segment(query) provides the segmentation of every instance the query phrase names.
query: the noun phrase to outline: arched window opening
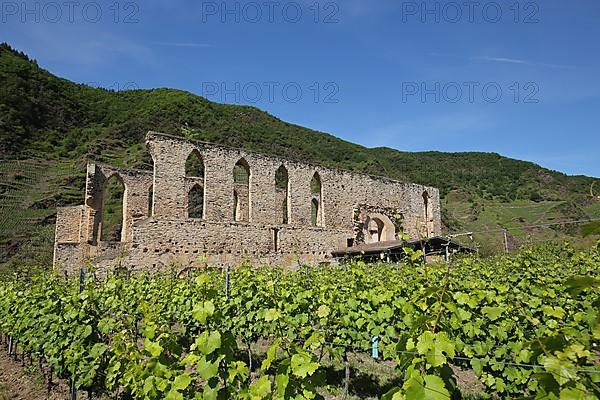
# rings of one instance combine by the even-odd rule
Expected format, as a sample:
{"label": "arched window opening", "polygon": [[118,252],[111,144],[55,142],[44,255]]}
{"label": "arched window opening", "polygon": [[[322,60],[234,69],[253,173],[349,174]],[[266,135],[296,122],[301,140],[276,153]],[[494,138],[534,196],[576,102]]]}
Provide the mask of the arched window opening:
{"label": "arched window opening", "polygon": [[198,185],[194,185],[188,194],[188,218],[199,219],[203,219],[204,197],[204,192],[202,186]]}
{"label": "arched window opening", "polygon": [[321,194],[321,181],[320,177],[318,173],[315,173],[311,181],[311,193],[315,196],[320,196]]}
{"label": "arched window opening", "polygon": [[283,201],[281,205],[281,223],[284,224],[284,225],[289,223],[289,214],[288,205],[287,196],[286,196]]}
{"label": "arched window opening", "polygon": [[101,232],[100,240],[108,242],[118,242],[122,241],[122,235],[124,223],[124,204],[125,186],[120,176],[114,174],[106,181],[103,192]]}
{"label": "arched window opening", "polygon": [[429,237],[435,234],[433,222],[433,214],[431,209],[431,205],[429,201],[431,197],[428,192],[429,191],[424,191],[422,194],[423,199],[423,203],[425,222],[422,230],[425,237]]}
{"label": "arched window opening", "polygon": [[396,227],[390,218],[384,214],[369,214],[363,224],[363,232],[364,242],[367,244],[382,242],[391,241],[396,239]]}
{"label": "arched window opening", "polygon": [[383,233],[384,225],[382,221],[376,218],[369,220],[368,227],[368,231],[370,238],[369,242],[374,243],[384,241]]}
{"label": "arched window opening", "polygon": [[271,229],[272,235],[272,240],[273,246],[272,248],[274,252],[278,252],[279,250],[279,229],[277,228],[273,228]]}
{"label": "arched window opening", "polygon": [[198,150],[195,149],[191,152],[186,161],[185,168],[185,173],[186,177],[203,178],[204,176],[204,164],[201,156]]}
{"label": "arched window opening", "polygon": [[185,168],[186,178],[190,178],[187,182],[193,185],[189,192],[188,192],[187,205],[188,218],[196,219],[200,219],[204,218],[204,164],[200,152],[196,149],[194,149],[187,158]]}
{"label": "arched window opening", "polygon": [[319,175],[316,171],[310,183],[311,199],[311,222],[313,226],[323,226],[322,207],[322,185],[321,180]]}
{"label": "arched window opening", "polygon": [[250,176],[250,168],[247,162],[243,159],[238,161],[234,167],[234,183],[238,185],[248,185]]}
{"label": "arched window opening", "polygon": [[424,209],[425,220],[428,221],[429,219],[429,212],[428,208],[429,202],[429,193],[426,191],[425,190],[422,194],[423,199]]}
{"label": "arched window opening", "polygon": [[234,220],[239,221],[248,222],[250,218],[250,168],[248,163],[244,159],[240,159],[235,165],[233,170],[234,186]]}
{"label": "arched window opening", "polygon": [[278,206],[279,223],[284,224],[288,224],[290,211],[289,208],[288,194],[289,182],[288,171],[283,165],[278,168],[275,175],[276,203]]}
{"label": "arched window opening", "polygon": [[312,226],[319,226],[319,217],[318,219],[319,213],[319,204],[317,200],[316,199],[312,199],[311,204],[311,222]]}
{"label": "arched window opening", "polygon": [[148,217],[152,217],[153,215],[153,186],[152,184],[149,188],[148,193],[147,215]]}
{"label": "arched window opening", "polygon": [[238,194],[236,190],[234,190],[233,195],[233,210],[234,220],[237,221],[239,220],[239,203]]}

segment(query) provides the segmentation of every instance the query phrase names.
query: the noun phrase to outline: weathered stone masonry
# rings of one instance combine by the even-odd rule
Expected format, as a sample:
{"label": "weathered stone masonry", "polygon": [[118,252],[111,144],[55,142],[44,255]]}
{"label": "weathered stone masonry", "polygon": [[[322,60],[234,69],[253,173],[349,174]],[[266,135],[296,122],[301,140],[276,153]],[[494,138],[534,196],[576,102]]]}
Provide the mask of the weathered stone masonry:
{"label": "weathered stone masonry", "polygon": [[[397,240],[398,215],[402,215],[401,228],[412,238],[437,236],[441,233],[439,193],[437,189],[338,169],[333,169],[209,143],[188,141],[181,138],[150,132],[146,139],[154,164],[154,172],[119,169],[104,165],[89,163],[87,171],[87,185],[84,205],[58,209],[54,260],[55,267],[72,272],[90,262],[103,270],[119,266],[133,270],[155,271],[175,267],[184,268],[196,265],[200,259],[214,265],[235,264],[244,261],[290,266],[297,265],[298,261],[313,264],[330,261],[333,250],[362,243]],[[110,177],[120,178],[125,188],[123,207],[123,225],[120,243],[101,241],[104,187]],[[186,176],[186,161],[193,152],[203,163],[203,176]],[[188,214],[190,193],[193,189],[202,199],[200,218],[190,218]],[[234,168],[236,164],[249,174],[245,182],[234,181]],[[277,170],[286,180],[276,185]]]}

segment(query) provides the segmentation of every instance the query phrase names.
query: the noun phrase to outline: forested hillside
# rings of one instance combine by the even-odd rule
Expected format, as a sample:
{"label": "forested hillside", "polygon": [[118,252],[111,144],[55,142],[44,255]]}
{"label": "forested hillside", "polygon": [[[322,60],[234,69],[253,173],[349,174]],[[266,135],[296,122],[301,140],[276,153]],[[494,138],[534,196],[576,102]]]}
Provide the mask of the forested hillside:
{"label": "forested hillside", "polygon": [[[435,152],[409,153],[387,148],[365,148],[330,135],[287,123],[254,107],[219,104],[188,92],[171,89],[136,90],[115,92],[74,83],[50,74],[26,55],[2,43],[0,52],[0,160],[0,264],[17,259],[46,264],[51,254],[54,209],[58,205],[81,203],[83,195],[85,161],[89,159],[138,168],[150,168],[150,158],[143,145],[145,132],[152,130],[308,161],[439,187],[444,198],[444,222],[450,230],[462,230],[474,227],[489,229],[504,226],[600,216],[598,200],[591,196],[590,189],[598,179],[580,176],[574,177],[545,169],[533,163],[515,160],[492,153],[449,153]],[[539,214],[534,221],[520,215],[506,223],[502,214],[507,207],[538,207]],[[597,226],[591,226],[586,233],[597,231]],[[595,185],[600,192],[600,182]]]}

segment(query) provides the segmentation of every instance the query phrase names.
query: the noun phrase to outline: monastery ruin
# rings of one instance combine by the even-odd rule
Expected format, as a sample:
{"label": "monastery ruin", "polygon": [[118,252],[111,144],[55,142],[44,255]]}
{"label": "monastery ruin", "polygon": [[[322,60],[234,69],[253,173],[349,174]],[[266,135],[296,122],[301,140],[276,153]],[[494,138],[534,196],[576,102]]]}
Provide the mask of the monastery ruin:
{"label": "monastery ruin", "polygon": [[[316,264],[334,261],[332,254],[335,250],[365,244],[397,240],[401,229],[412,238],[425,238],[441,235],[439,191],[434,188],[305,163],[210,143],[191,141],[178,137],[151,132],[145,138],[154,163],[154,171],[127,170],[94,163],[88,163],[84,205],[59,208],[57,214],[54,259],[55,268],[71,273],[90,263],[105,271],[120,267],[133,271],[154,271],[193,267],[201,260],[211,265],[238,264],[246,260],[255,263],[293,267],[301,263]],[[124,186],[122,227],[120,238],[102,240],[103,215],[105,186],[110,179],[116,179]],[[196,166],[191,172],[189,165]]]}

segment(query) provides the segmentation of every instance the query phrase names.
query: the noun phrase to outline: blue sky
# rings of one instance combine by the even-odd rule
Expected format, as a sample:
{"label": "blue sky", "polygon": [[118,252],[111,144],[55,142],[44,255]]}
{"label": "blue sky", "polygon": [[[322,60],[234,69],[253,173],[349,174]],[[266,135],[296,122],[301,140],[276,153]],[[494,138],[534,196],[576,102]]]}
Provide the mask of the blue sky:
{"label": "blue sky", "polygon": [[0,24],[0,39],[31,55],[46,69],[70,80],[118,89],[168,87],[183,89],[205,96],[214,101],[254,105],[282,119],[371,147],[385,146],[407,151],[488,151],[534,162],[567,173],[600,177],[600,4],[597,0],[545,1],[439,1],[347,0],[334,2],[309,0],[240,2],[226,1],[157,0],[150,2],[31,2],[3,2]]}

